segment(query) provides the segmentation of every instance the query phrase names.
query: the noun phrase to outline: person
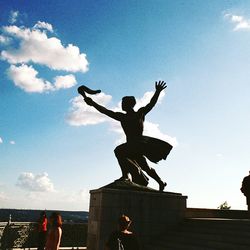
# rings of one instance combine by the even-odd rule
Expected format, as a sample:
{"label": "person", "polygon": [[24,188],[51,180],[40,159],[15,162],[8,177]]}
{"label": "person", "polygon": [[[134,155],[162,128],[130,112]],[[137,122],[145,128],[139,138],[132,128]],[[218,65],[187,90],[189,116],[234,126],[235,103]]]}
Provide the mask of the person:
{"label": "person", "polygon": [[137,112],[134,108],[136,101],[134,96],[126,96],[122,98],[122,109],[126,113],[111,111],[98,104],[85,94],[86,86],[80,86],[77,91],[83,96],[84,100],[88,105],[92,106],[100,112],[120,122],[126,136],[126,142],[116,147],[114,151],[122,172],[122,177],[118,180],[129,180],[129,174],[131,174],[133,183],[134,182],[141,185],[147,186],[148,182],[148,179],[142,171],[143,170],[159,184],[159,190],[162,192],[167,184],[163,181],[161,179],[154,169],[148,165],[146,158],[155,163],[166,158],[172,149],[172,145],[162,140],[143,135],[144,122],[146,114],[155,106],[162,90],[163,90],[167,87],[164,81],[155,82],[155,92],[149,103],[145,107],[141,107]]}
{"label": "person", "polygon": [[45,210],[44,212],[43,210],[40,214],[39,220],[38,223],[38,248],[36,249],[40,250],[44,250],[46,240],[47,228],[47,218]]}
{"label": "person", "polygon": [[249,215],[250,217],[250,172],[249,170],[249,175],[243,178],[241,189],[241,191],[246,197],[246,201],[248,209]]}
{"label": "person", "polygon": [[47,239],[46,241],[45,250],[58,250],[60,245],[62,233],[62,218],[60,214],[56,212],[53,212],[51,215],[49,220],[50,224],[50,229],[48,233]]}
{"label": "person", "polygon": [[118,220],[118,229],[111,233],[105,245],[105,250],[140,250],[140,248],[138,240],[136,236],[133,232],[129,231],[129,228],[132,222],[128,216],[124,215],[122,215]]}

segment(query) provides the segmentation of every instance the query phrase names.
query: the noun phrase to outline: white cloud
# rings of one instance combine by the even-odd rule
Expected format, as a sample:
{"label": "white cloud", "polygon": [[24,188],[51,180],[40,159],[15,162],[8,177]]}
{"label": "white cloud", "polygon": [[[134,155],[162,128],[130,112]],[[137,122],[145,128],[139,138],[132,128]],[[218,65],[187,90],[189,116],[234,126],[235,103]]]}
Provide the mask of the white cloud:
{"label": "white cloud", "polygon": [[224,15],[225,18],[230,20],[231,22],[235,24],[235,26],[233,30],[235,31],[242,30],[250,30],[250,20],[245,18],[244,16],[235,15],[230,13],[228,13]]}
{"label": "white cloud", "polygon": [[45,173],[34,175],[33,173],[29,172],[24,172],[23,174],[22,172],[18,178],[17,183],[16,185],[21,188],[27,191],[32,192],[52,192],[56,190],[54,190],[54,186],[53,184],[49,178],[47,173]]}
{"label": "white cloud", "polygon": [[51,32],[53,32],[53,28],[51,24],[41,21],[38,21],[34,26],[33,28],[36,29],[45,29]]}
{"label": "white cloud", "polygon": [[54,84],[56,89],[63,89],[70,88],[76,85],[76,83],[77,83],[75,78],[74,75],[70,74],[71,75],[61,76],[56,76],[54,80],[55,80],[55,83]]}
{"label": "white cloud", "polygon": [[[100,113],[94,108],[86,104],[81,96],[77,96],[70,102],[73,104],[67,117],[67,121],[71,126],[93,125],[98,124],[104,122],[109,122],[111,130],[119,135],[119,139],[116,142],[117,145],[125,141],[125,135],[121,127],[120,123]],[[175,137],[171,137],[161,132],[158,124],[150,123],[152,122],[145,121],[144,126],[144,134],[150,136],[160,138],[169,142],[172,146],[177,146],[177,140]],[[99,104],[103,106],[107,106],[111,101],[112,97],[102,92],[102,93],[96,95],[92,95],[91,98]],[[148,104],[154,93],[152,92],[146,92],[142,98],[137,99],[137,103],[135,107],[135,110],[139,108]],[[121,111],[121,101],[113,108],[108,108],[114,111]],[[163,91],[158,99],[160,103],[165,94]]]}
{"label": "white cloud", "polygon": [[11,140],[9,143],[13,145],[17,144],[14,142],[16,141]]}
{"label": "white cloud", "polygon": [[27,92],[34,93],[40,93],[70,88],[77,84],[76,77],[72,74],[55,76],[51,82],[42,77],[38,77],[39,73],[35,68],[36,65],[42,65],[48,67],[51,71],[59,70],[69,72],[84,72],[88,71],[88,62],[86,58],[86,54],[80,52],[79,48],[71,44],[64,46],[60,40],[54,36],[48,36],[47,31],[53,32],[53,28],[51,24],[39,20],[32,28],[21,26],[11,25],[2,27],[2,35],[0,32],[0,42],[4,48],[1,52],[0,57],[11,65],[7,71],[10,78],[16,86]]}
{"label": "white cloud", "polygon": [[11,40],[9,37],[2,35],[0,35],[0,43],[4,44],[8,44]]}
{"label": "white cloud", "polygon": [[[109,118],[104,115],[100,113],[94,108],[86,104],[81,96],[80,95],[76,97],[71,101],[72,105],[72,106],[71,110],[66,119],[69,124],[74,126],[91,125],[98,124],[109,120]],[[99,93],[101,94],[93,95],[92,98],[98,103],[104,106],[108,104],[112,98],[110,95],[106,95],[105,93]]]}
{"label": "white cloud", "polygon": [[73,72],[86,72],[88,69],[88,62],[86,58],[86,54],[80,53],[80,49],[76,46],[69,44],[65,47],[64,47],[59,39],[55,37],[48,37],[45,31],[38,28],[45,28],[52,30],[52,25],[50,28],[50,24],[44,22],[40,22],[35,25],[37,29],[32,29],[24,27],[19,27],[14,25],[8,26],[3,27],[4,32],[11,38],[16,39],[18,46],[6,49],[1,52],[1,56],[3,60],[5,60],[11,64],[26,63],[34,63],[47,66],[51,69],[56,70],[61,70]]}
{"label": "white cloud", "polygon": [[8,74],[9,78],[13,81],[16,86],[22,89],[26,92],[40,93],[45,92],[54,91],[56,90],[70,88],[76,85],[76,81],[75,76],[71,74],[69,75],[60,76],[56,76],[54,79],[54,83],[49,82],[42,78],[38,78],[38,71],[35,70],[31,64],[31,66],[25,65],[27,64],[23,64],[19,66],[11,65],[9,69],[8,70]]}
{"label": "white cloud", "polygon": [[12,25],[13,24],[16,22],[19,15],[19,11],[12,11],[10,12],[9,21]]}
{"label": "white cloud", "polygon": [[11,65],[8,71],[8,74],[11,80],[13,80],[14,84],[27,92],[36,92],[41,93],[45,91],[48,91],[53,89],[51,83],[41,78],[37,78],[37,76],[38,72],[31,66],[30,66],[23,64],[20,66]]}
{"label": "white cloud", "polygon": [[3,142],[2,138],[0,136],[0,144],[4,143]]}

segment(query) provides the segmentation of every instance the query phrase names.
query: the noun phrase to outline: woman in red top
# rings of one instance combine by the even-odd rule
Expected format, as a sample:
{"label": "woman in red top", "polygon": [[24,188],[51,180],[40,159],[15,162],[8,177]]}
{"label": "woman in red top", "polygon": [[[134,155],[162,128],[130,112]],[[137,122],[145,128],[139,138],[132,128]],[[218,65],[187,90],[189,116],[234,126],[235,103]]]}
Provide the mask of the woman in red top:
{"label": "woman in red top", "polygon": [[38,223],[38,250],[44,250],[46,238],[47,228],[47,217],[45,211],[44,211],[40,213],[40,217]]}
{"label": "woman in red top", "polygon": [[50,217],[50,226],[51,226],[49,231],[46,243],[45,250],[58,250],[60,245],[62,233],[62,228],[61,230],[62,224],[62,219],[60,214],[56,212],[53,212]]}

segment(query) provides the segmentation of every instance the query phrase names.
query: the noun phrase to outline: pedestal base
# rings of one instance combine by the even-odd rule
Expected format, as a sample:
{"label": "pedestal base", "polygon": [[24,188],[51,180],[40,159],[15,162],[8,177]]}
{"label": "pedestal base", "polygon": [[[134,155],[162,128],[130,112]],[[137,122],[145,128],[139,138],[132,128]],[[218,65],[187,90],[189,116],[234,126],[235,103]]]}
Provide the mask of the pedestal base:
{"label": "pedestal base", "polygon": [[143,188],[142,192],[138,187],[121,189],[116,189],[111,185],[108,186],[95,190],[90,191],[90,207],[89,212],[87,248],[89,250],[103,250],[106,241],[111,232],[117,229],[117,222],[119,217],[123,214],[127,215],[132,221],[130,228],[130,230],[136,233],[142,246],[147,244],[153,238],[163,233],[166,229],[179,223],[183,218],[185,214],[187,197],[183,196],[179,193],[161,192],[151,189]]}

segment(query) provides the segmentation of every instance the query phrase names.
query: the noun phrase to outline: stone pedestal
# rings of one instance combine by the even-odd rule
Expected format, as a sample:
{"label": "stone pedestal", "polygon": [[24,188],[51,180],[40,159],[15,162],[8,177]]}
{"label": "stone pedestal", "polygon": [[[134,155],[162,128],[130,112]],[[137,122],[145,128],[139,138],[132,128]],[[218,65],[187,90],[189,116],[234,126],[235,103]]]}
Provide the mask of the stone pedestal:
{"label": "stone pedestal", "polygon": [[162,234],[166,229],[179,223],[185,217],[186,203],[187,197],[177,193],[163,192],[159,192],[151,189],[145,188],[141,190],[137,188],[132,189],[117,189],[112,187],[112,185],[108,185],[108,186],[95,190],[90,191],[90,202],[88,228],[87,250],[103,250],[106,241],[111,232],[117,229],[117,222],[119,217],[123,214],[127,215],[132,221],[130,228],[130,230],[136,233],[142,246],[147,244],[149,242],[156,236]]}

